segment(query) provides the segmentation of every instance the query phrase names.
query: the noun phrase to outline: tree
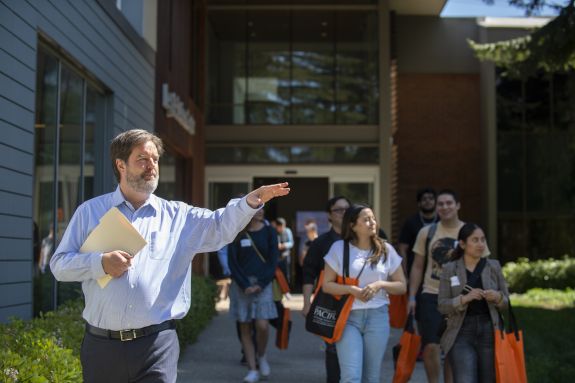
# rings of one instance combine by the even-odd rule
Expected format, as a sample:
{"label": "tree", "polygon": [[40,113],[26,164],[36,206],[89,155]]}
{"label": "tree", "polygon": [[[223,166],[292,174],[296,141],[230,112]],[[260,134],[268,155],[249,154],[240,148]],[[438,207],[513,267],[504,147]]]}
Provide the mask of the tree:
{"label": "tree", "polygon": [[[537,13],[546,5],[558,8],[559,15],[539,29],[527,36],[506,41],[484,44],[479,44],[471,40],[468,42],[478,58],[482,60],[493,61],[496,65],[505,69],[507,75],[515,77],[528,77],[540,70],[551,72],[562,72],[575,69],[575,0],[568,0],[567,4],[563,6],[549,4],[549,0],[508,0],[511,4],[525,9],[528,16]],[[494,0],[483,0],[490,4]]]}

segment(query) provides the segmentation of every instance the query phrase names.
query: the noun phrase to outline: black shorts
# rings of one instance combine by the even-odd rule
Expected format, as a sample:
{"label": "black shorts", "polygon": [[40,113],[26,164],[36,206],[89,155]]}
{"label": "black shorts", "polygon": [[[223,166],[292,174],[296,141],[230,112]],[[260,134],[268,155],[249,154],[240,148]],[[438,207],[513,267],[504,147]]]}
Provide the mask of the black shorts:
{"label": "black shorts", "polygon": [[437,310],[438,294],[422,293],[417,301],[416,308],[416,314],[419,332],[422,338],[422,346],[429,344],[439,344],[440,340],[438,334],[442,321],[442,314]]}

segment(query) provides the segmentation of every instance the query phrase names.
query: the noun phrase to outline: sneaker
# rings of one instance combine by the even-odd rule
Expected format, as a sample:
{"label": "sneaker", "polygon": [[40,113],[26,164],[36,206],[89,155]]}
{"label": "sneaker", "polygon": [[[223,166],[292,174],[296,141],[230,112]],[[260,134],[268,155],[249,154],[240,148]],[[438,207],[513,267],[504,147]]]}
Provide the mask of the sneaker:
{"label": "sneaker", "polygon": [[259,358],[258,363],[259,361],[259,371],[261,375],[261,377],[265,379],[265,378],[269,377],[271,370],[268,362],[266,357],[264,356]]}
{"label": "sneaker", "polygon": [[259,372],[256,370],[250,370],[243,380],[244,383],[254,383],[259,381]]}

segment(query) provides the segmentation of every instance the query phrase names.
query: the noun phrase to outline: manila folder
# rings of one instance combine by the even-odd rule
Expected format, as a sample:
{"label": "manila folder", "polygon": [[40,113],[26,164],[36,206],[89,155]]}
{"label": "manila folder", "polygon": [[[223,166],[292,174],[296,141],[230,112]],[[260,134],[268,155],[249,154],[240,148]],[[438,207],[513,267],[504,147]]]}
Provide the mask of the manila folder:
{"label": "manila folder", "polygon": [[[99,252],[102,253],[118,250],[125,251],[134,257],[147,243],[145,240],[122,213],[116,207],[112,207],[100,220],[99,224],[94,228],[80,249],[81,253]],[[100,287],[104,288],[112,278],[109,274],[96,280]]]}

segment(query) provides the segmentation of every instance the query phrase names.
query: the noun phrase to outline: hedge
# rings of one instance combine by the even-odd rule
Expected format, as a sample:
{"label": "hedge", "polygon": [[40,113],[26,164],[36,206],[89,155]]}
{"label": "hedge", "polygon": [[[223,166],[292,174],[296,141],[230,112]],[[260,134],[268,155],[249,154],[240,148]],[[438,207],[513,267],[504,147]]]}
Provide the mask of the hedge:
{"label": "hedge", "polygon": [[217,287],[214,281],[208,278],[194,276],[192,279],[192,301],[189,313],[183,318],[177,322],[177,329],[181,351],[183,351],[185,346],[195,342],[198,336],[204,328],[208,325],[212,318],[216,313],[215,304],[217,297]]}
{"label": "hedge", "polygon": [[533,288],[522,294],[512,294],[511,297],[512,304],[516,306],[542,308],[552,310],[558,310],[571,308],[575,308],[575,290],[568,288],[564,290]]}
{"label": "hedge", "polygon": [[534,288],[552,289],[563,290],[570,288],[575,288],[575,258],[570,258],[566,256],[561,259],[551,259],[532,261],[526,258],[519,258],[517,262],[510,262],[505,264],[503,268],[503,272],[511,292],[522,293]]}
{"label": "hedge", "polygon": [[[9,324],[0,324],[0,342],[2,349],[0,353],[0,382],[18,382],[45,383],[82,382],[82,373],[79,354],[84,331],[84,322],[81,316],[83,308],[83,301],[77,300],[65,304],[56,311],[43,314],[29,321],[14,319]],[[187,316],[177,322],[177,329],[182,351],[187,344],[194,342],[201,331],[209,322],[215,313],[215,300],[217,296],[217,289],[215,283],[207,278],[195,276],[192,279],[192,306]]]}

